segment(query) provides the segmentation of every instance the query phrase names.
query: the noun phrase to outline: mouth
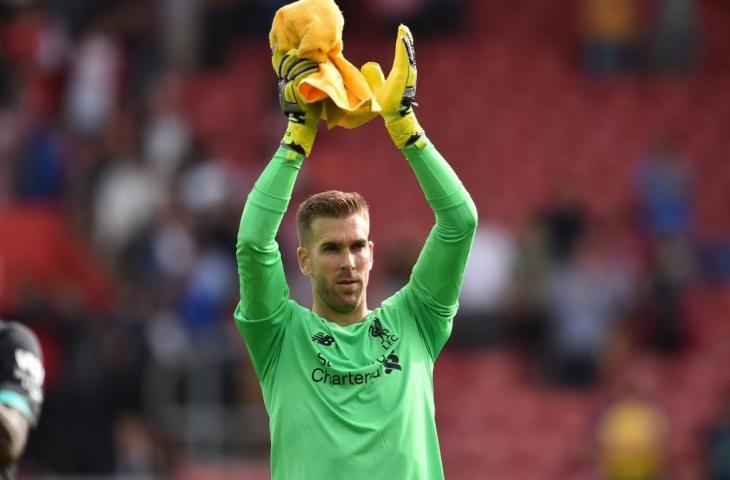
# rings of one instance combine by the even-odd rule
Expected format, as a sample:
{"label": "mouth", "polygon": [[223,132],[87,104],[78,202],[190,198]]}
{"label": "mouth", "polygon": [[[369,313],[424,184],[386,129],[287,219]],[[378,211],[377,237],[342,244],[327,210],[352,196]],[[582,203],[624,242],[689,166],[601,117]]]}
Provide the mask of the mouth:
{"label": "mouth", "polygon": [[336,281],[337,285],[342,285],[347,286],[354,285],[359,283],[359,280],[355,279],[340,279]]}

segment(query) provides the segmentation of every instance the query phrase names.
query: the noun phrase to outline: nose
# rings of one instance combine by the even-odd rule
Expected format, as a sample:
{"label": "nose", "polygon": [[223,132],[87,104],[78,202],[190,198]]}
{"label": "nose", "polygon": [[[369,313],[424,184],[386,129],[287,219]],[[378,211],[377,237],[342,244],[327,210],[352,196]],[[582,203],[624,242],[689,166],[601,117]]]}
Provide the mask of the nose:
{"label": "nose", "polygon": [[355,267],[355,260],[354,255],[350,252],[348,252],[343,255],[343,257],[340,269],[345,270],[353,270]]}

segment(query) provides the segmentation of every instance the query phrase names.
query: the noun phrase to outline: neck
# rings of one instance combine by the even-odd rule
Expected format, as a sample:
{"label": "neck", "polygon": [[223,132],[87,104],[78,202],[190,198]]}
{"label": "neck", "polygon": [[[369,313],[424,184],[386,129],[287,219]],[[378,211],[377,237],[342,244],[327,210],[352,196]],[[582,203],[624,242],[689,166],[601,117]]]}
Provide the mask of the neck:
{"label": "neck", "polygon": [[321,300],[315,297],[313,304],[312,310],[317,314],[329,321],[337,324],[341,326],[348,326],[363,321],[369,312],[365,298],[363,300],[355,309],[349,312],[341,312],[334,310]]}

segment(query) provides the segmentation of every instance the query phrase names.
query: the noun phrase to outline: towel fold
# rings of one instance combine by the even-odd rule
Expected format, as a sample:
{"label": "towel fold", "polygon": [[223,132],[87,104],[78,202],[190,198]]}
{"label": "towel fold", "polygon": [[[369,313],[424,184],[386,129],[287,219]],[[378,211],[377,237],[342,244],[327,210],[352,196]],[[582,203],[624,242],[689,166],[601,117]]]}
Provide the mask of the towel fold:
{"label": "towel fold", "polygon": [[365,78],[360,71],[344,57],[342,37],[344,18],[334,0],[300,0],[279,9],[275,15],[269,37],[272,50],[284,53],[293,48],[297,49],[299,58],[312,60],[320,63],[320,70],[303,80],[299,86],[300,97],[307,102],[324,101],[322,116],[330,128],[337,125],[347,128],[354,128],[373,118],[381,110]]}

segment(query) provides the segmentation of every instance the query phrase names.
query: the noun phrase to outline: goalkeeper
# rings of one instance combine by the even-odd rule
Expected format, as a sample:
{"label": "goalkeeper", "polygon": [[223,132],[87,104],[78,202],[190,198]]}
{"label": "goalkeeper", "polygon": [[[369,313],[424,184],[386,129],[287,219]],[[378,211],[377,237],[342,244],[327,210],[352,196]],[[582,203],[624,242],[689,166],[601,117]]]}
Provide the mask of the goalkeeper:
{"label": "goalkeeper", "polygon": [[366,64],[362,69],[381,106],[385,125],[397,148],[403,151],[437,220],[413,269],[409,283],[372,311],[367,306],[366,291],[373,260],[373,243],[369,239],[369,216],[367,204],[359,194],[330,191],[311,196],[298,207],[297,220],[300,245],[297,252],[300,271],[311,280],[313,299],[311,310],[291,301],[275,236],[286,210],[299,169],[312,148],[322,103],[306,104],[296,95],[299,82],[318,68],[317,64],[296,58],[293,52],[274,55],[274,66],[278,73],[280,105],[290,119],[282,144],[250,192],[242,215],[236,250],[242,298],[235,312],[235,322],[245,341],[262,388],[265,405],[270,418],[272,479],[277,480],[390,480],[443,479],[443,472],[434,417],[433,366],[450,333],[465,265],[476,228],[477,216],[475,206],[459,179],[423,133],[412,110],[416,87],[416,65],[411,34],[405,26],[399,28],[393,68],[386,81],[378,64]]}

